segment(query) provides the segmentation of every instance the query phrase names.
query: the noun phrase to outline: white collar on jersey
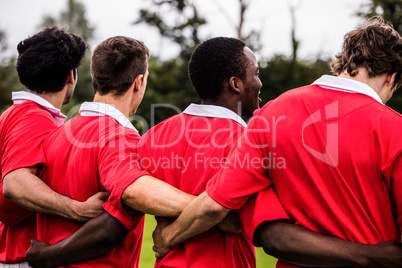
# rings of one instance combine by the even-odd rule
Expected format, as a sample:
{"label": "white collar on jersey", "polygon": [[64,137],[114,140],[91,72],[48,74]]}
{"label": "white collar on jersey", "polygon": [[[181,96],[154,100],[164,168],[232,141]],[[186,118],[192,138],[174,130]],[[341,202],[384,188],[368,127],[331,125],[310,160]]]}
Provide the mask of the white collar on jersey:
{"label": "white collar on jersey", "polygon": [[226,108],[221,106],[211,105],[203,105],[195,104],[191,103],[183,112],[183,113],[196,116],[207,117],[223,118],[230,119],[240,124],[245,127],[247,127],[247,125],[245,121],[238,115],[232,111]]}
{"label": "white collar on jersey", "polygon": [[35,94],[28,92],[24,91],[21,91],[17,92],[12,92],[12,99],[14,104],[20,104],[26,101],[32,101],[38,104],[48,111],[53,117],[59,126],[63,124],[66,118],[67,117],[63,114],[62,114],[60,110],[56,108],[49,102],[43,98]]}
{"label": "white collar on jersey", "polygon": [[121,125],[125,127],[127,127],[134,130],[138,132],[138,131],[131,123],[128,118],[117,109],[114,107],[108,104],[96,102],[84,102],[81,106],[79,112],[81,116],[109,116],[113,118]]}
{"label": "white collar on jersey", "polygon": [[317,85],[328,89],[346,92],[366,95],[371,97],[380,103],[383,104],[383,103],[378,94],[371,87],[364,83],[349,79],[345,78],[332,76],[328,75],[324,75],[315,81],[312,85]]}

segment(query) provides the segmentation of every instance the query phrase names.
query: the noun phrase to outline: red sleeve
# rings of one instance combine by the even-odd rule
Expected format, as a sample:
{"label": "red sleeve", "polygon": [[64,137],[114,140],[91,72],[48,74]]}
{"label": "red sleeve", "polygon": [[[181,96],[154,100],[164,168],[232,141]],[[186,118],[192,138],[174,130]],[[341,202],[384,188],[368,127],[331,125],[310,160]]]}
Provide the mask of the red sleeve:
{"label": "red sleeve", "polygon": [[115,207],[109,202],[108,201],[103,204],[103,208],[112,216],[118,220],[130,231],[134,230],[138,225],[144,215],[144,213],[137,211],[133,212],[135,213],[130,213]]}
{"label": "red sleeve", "polygon": [[45,156],[41,144],[46,136],[57,127],[56,123],[49,113],[40,109],[39,111],[30,111],[26,114],[18,118],[18,120],[9,124],[10,127],[6,130],[5,139],[2,149],[1,170],[2,175],[1,179],[3,179],[6,174],[15,169],[34,166],[40,164],[46,164]]}
{"label": "red sleeve", "polygon": [[3,196],[2,192],[3,186],[2,184],[4,176],[15,169],[34,166],[40,164],[46,164],[45,156],[41,145],[44,139],[51,131],[57,127],[56,123],[48,112],[41,109],[36,110],[31,110],[21,116],[16,120],[12,122],[8,122],[4,140],[2,147],[1,169],[0,192],[0,220],[6,224],[12,226],[19,223],[32,215],[34,213],[19,206]]}
{"label": "red sleeve", "polygon": [[139,162],[137,155],[136,148],[139,137],[138,133],[132,134],[125,133],[109,141],[101,153],[99,159],[100,180],[104,188],[110,193],[109,202],[117,209],[123,210],[125,209],[122,203],[121,196],[125,189],[132,183],[139,178],[145,175],[150,175],[147,171],[143,170]]}
{"label": "red sleeve", "polygon": [[[254,233],[258,226],[262,223],[266,221],[278,220],[281,219],[291,221],[287,213],[283,207],[275,190],[272,186],[268,188],[250,197],[250,198],[244,207],[238,211],[246,235],[250,241],[254,241]],[[259,244],[253,244],[256,246],[260,246]]]}
{"label": "red sleeve", "polygon": [[227,161],[221,170],[208,183],[206,191],[215,201],[228,208],[233,209],[238,209],[244,206],[250,196],[270,186],[271,182],[269,179],[267,171],[268,152],[267,129],[269,130],[269,124],[267,127],[265,118],[256,114],[251,120],[249,125],[229,155]]}

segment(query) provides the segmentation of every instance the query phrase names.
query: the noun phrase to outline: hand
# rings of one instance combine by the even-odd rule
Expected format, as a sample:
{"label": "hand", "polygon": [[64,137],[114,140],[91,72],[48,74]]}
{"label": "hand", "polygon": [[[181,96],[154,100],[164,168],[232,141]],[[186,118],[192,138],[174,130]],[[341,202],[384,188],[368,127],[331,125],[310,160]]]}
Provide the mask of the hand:
{"label": "hand", "polygon": [[47,261],[51,258],[49,258],[43,254],[50,245],[46,243],[39,241],[35,239],[32,239],[30,243],[32,245],[31,246],[25,255],[25,258],[30,266],[36,268],[45,268],[52,267]]}
{"label": "hand", "polygon": [[402,243],[395,241],[389,241],[380,243],[373,246],[373,253],[370,257],[370,262],[364,267],[376,267],[381,268],[402,267]]}
{"label": "hand", "polygon": [[163,232],[164,228],[170,224],[170,222],[168,219],[161,217],[155,217],[157,221],[157,225],[152,235],[153,241],[154,243],[153,250],[155,253],[155,257],[157,258],[161,258],[168,254],[168,253],[173,249],[168,247],[164,236],[163,237]]}
{"label": "hand", "polygon": [[217,226],[217,227],[219,230],[228,234],[239,234],[243,227],[237,212],[236,210],[231,210],[227,215]]}
{"label": "hand", "polygon": [[104,210],[102,206],[105,201],[107,201],[108,198],[110,194],[107,192],[100,192],[88,198],[85,202],[78,202],[76,212],[77,216],[76,220],[80,221],[85,222],[100,215],[104,212]]}

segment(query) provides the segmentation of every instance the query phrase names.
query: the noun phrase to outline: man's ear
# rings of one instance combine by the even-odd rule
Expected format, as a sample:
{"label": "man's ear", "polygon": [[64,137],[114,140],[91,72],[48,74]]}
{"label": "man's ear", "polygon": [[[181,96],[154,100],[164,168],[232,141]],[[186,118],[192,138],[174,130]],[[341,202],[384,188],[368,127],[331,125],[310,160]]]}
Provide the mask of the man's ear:
{"label": "man's ear", "polygon": [[137,76],[134,81],[134,91],[139,91],[143,82],[144,75],[142,74],[141,74]]}
{"label": "man's ear", "polygon": [[66,84],[74,84],[74,83],[76,79],[76,69],[71,69],[66,81]]}
{"label": "man's ear", "polygon": [[229,87],[234,91],[237,93],[240,93],[241,89],[242,85],[243,87],[243,83],[239,78],[232,76],[229,80]]}
{"label": "man's ear", "polygon": [[396,73],[391,73],[393,74],[388,74],[387,79],[386,81],[387,85],[392,85],[394,83],[396,75],[398,74]]}

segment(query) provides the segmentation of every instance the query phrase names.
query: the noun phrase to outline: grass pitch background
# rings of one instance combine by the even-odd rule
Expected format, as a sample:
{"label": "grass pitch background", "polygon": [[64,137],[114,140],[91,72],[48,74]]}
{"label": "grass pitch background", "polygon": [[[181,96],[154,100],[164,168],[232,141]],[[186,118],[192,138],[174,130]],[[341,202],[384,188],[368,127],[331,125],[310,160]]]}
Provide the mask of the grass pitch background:
{"label": "grass pitch background", "polygon": [[[155,258],[154,253],[152,249],[153,244],[152,237],[152,233],[156,225],[156,221],[154,218],[154,216],[146,215],[145,221],[144,234],[140,262],[140,268],[150,268],[154,267]],[[276,263],[276,259],[268,255],[260,248],[256,248],[257,268],[274,268]]]}

